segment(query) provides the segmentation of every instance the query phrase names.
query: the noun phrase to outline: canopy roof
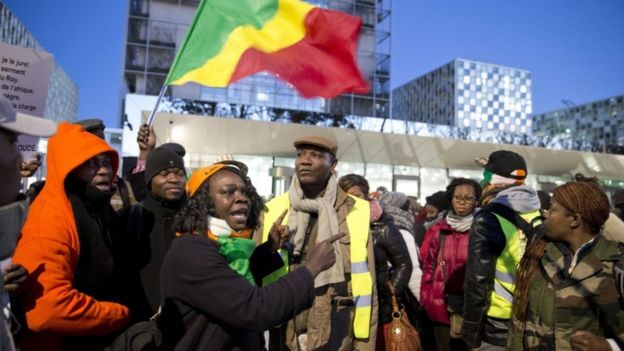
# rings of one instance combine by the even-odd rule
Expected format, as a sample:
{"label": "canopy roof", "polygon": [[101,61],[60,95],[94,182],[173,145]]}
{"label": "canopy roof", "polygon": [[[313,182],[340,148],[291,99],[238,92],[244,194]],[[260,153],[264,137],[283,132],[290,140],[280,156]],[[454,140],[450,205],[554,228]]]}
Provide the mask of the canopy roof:
{"label": "canopy roof", "polygon": [[474,163],[474,157],[486,157],[493,151],[503,149],[515,151],[525,158],[530,174],[561,176],[568,176],[580,172],[586,175],[617,180],[624,180],[624,156],[619,155],[560,150],[503,144],[482,143],[469,141],[378,132],[297,124],[259,121],[230,118],[199,116],[182,114],[159,113],[153,125],[159,142],[177,142],[184,145],[188,153],[254,155],[280,157],[294,157],[295,151],[293,141],[300,137],[310,135],[320,135],[335,140],[338,145],[338,159],[342,161],[436,168],[461,169],[476,169],[480,168]]}

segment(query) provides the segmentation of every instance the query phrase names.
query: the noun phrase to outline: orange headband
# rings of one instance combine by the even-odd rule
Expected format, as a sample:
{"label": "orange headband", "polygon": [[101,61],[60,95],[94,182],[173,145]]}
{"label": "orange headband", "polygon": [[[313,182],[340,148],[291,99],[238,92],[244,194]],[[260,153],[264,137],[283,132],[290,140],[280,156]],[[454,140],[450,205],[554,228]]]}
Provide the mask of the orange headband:
{"label": "orange headband", "polygon": [[189,197],[193,196],[194,194],[205,181],[217,172],[222,169],[229,166],[222,164],[214,164],[195,171],[190,177],[187,181],[186,186],[186,190]]}

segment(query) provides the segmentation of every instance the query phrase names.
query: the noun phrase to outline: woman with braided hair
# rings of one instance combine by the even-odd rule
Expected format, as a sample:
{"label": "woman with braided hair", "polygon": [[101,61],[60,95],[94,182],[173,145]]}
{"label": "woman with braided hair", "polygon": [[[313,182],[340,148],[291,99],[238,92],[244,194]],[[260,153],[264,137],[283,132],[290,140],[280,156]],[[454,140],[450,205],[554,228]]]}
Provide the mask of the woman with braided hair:
{"label": "woman with braided hair", "polygon": [[333,265],[335,261],[333,242],[343,236],[337,235],[317,244],[302,267],[288,274],[272,284],[262,287],[256,285],[263,277],[284,264],[277,252],[288,235],[288,228],[280,224],[287,212],[281,215],[273,225],[267,242],[257,247],[251,233],[258,225],[258,220],[264,204],[246,174],[246,165],[235,161],[223,161],[195,171],[187,182],[187,191],[190,201],[177,215],[174,223],[178,236],[173,242],[163,263],[161,272],[162,312],[159,328],[164,331],[165,349],[185,350],[264,350],[264,342],[261,332],[282,323],[311,305],[314,298],[314,278],[322,271]]}
{"label": "woman with braided hair", "polygon": [[507,346],[512,350],[624,350],[624,311],[622,307],[621,279],[624,249],[618,243],[605,239],[602,234],[602,228],[609,214],[609,203],[606,195],[595,182],[582,181],[565,184],[555,189],[551,205],[544,222],[545,234],[530,245],[520,263],[514,298],[512,324]]}

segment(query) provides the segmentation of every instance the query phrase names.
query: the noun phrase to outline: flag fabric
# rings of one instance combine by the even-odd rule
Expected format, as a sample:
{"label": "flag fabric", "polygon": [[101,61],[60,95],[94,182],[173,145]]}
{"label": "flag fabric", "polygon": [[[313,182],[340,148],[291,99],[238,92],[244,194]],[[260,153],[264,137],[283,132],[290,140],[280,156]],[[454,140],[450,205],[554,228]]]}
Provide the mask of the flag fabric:
{"label": "flag fabric", "polygon": [[345,92],[368,93],[369,87],[357,66],[355,57],[361,22],[360,18],[336,11],[326,10],[298,0],[202,0],[165,81],[165,85],[179,85],[191,82],[213,87],[224,87],[245,77],[266,70],[293,85],[302,96],[331,98]]}

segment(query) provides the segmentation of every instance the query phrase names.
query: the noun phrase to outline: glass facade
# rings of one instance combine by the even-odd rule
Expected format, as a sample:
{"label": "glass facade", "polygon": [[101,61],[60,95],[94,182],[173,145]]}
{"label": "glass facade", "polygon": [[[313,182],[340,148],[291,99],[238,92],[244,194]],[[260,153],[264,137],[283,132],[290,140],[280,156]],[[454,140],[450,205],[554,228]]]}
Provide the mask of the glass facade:
{"label": "glass facade", "polygon": [[623,95],[555,111],[533,115],[533,130],[536,135],[553,138],[569,138],[573,135],[575,142],[581,144],[589,144],[595,149],[605,152],[624,153],[624,95]]}
{"label": "glass facade", "polygon": [[[363,21],[357,55],[358,64],[372,88],[367,95],[345,94],[330,100],[318,98],[314,99],[304,99],[287,84],[267,73],[260,73],[246,78],[225,88],[216,88],[204,87],[190,83],[183,86],[173,86],[168,89],[168,96],[178,98],[237,104],[245,104],[295,110],[327,113],[343,115],[353,115],[377,117],[388,117],[390,110],[390,58],[391,0],[313,0],[308,2],[320,7],[341,11],[361,17]],[[198,1],[172,0],[130,0],[128,23],[124,77],[128,93],[157,95],[194,14]]]}
{"label": "glass facade", "polygon": [[[63,121],[75,121],[78,107],[78,87],[62,68],[55,61],[52,68],[51,77],[48,90],[48,96],[44,112],[44,117],[58,122]],[[6,5],[0,0],[0,41],[9,44],[42,51],[46,51],[43,47],[32,35],[20,21],[14,16]]]}
{"label": "glass facade", "polygon": [[530,71],[462,59],[457,59],[394,90],[393,95],[393,116],[397,119],[483,130],[491,130],[523,134],[530,134],[532,121],[530,117],[532,110],[531,83],[531,75]]}

